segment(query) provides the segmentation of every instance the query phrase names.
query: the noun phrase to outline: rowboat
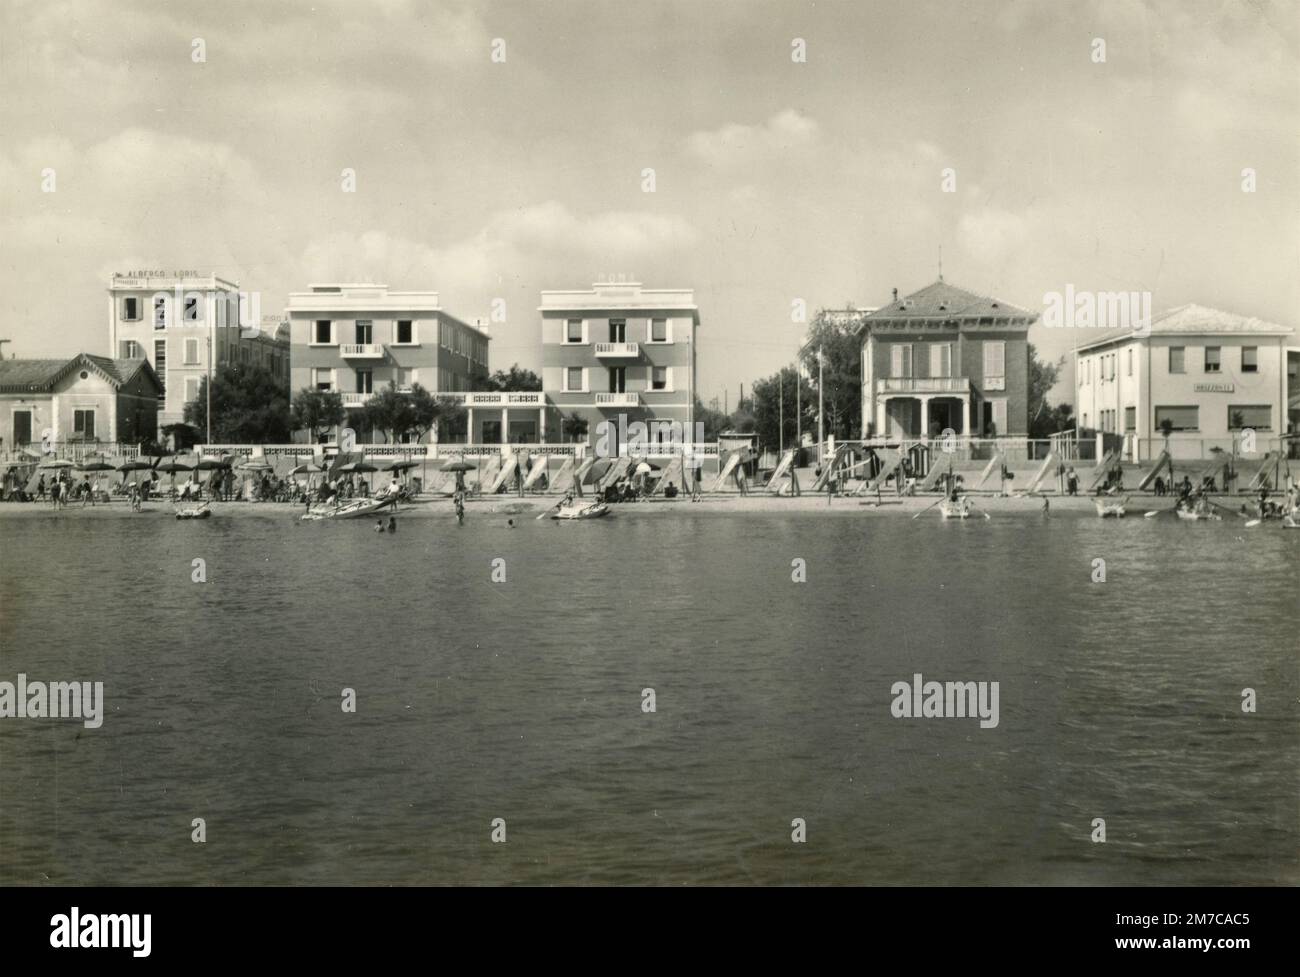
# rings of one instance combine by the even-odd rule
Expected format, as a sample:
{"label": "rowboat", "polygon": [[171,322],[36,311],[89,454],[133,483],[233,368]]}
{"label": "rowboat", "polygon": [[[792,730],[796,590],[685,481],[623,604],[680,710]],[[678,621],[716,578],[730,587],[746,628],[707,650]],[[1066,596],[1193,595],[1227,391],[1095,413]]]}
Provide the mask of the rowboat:
{"label": "rowboat", "polygon": [[212,513],[206,502],[199,505],[183,507],[176,509],[175,514],[175,518],[184,520],[193,519],[202,519],[209,518]]}
{"label": "rowboat", "polygon": [[1126,513],[1125,501],[1119,502],[1105,502],[1100,499],[1093,499],[1098,516],[1104,518],[1108,517],[1123,518]]}
{"label": "rowboat", "polygon": [[940,503],[939,507],[941,514],[944,519],[954,518],[965,519],[970,516],[972,507],[970,503],[967,499],[963,498],[956,502],[950,500],[946,500]]}
{"label": "rowboat", "polygon": [[391,504],[389,499],[357,499],[340,505],[328,505],[313,507],[299,518],[304,521],[313,521],[338,518],[345,519],[369,516]]}
{"label": "rowboat", "polygon": [[601,518],[609,513],[609,507],[605,503],[598,502],[585,505],[571,505],[561,506],[551,513],[550,518],[568,520]]}

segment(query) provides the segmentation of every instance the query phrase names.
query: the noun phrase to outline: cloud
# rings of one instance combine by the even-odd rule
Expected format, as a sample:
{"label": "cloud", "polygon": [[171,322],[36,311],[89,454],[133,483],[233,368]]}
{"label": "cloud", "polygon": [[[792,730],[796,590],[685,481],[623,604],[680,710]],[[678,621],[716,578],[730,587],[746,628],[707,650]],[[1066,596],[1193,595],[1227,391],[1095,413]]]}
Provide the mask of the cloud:
{"label": "cloud", "polygon": [[818,140],[820,132],[818,122],[794,109],[786,109],[774,115],[762,125],[729,124],[715,130],[694,132],[687,140],[688,152],[714,167],[728,167],[752,162],[756,157],[769,157],[811,145]]}
{"label": "cloud", "polygon": [[516,277],[521,268],[535,269],[563,265],[593,268],[607,261],[643,260],[694,245],[699,237],[693,227],[681,217],[637,211],[610,211],[579,217],[558,202],[549,201],[520,209],[497,212],[489,218],[481,230],[465,239],[440,246],[374,230],[358,234],[335,232],[313,240],[304,251],[301,263],[310,280],[368,280],[410,285],[419,284],[441,290],[481,291]]}
{"label": "cloud", "polygon": [[1019,214],[996,208],[985,208],[979,211],[964,215],[959,221],[957,230],[958,242],[967,255],[985,265],[992,266],[1000,263],[1020,251],[1030,236],[1030,221]]}

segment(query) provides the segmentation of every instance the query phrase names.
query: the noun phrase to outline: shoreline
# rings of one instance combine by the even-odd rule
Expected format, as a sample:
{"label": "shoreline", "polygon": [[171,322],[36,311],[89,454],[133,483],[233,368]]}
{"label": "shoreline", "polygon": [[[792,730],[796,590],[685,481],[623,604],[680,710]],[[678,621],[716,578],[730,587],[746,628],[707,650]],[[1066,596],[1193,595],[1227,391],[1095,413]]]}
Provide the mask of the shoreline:
{"label": "shoreline", "polygon": [[[611,516],[628,516],[715,513],[742,514],[863,514],[911,517],[935,506],[943,498],[937,493],[901,497],[885,495],[878,506],[875,497],[835,496],[829,503],[826,495],[808,493],[794,498],[756,492],[744,497],[734,494],[705,495],[698,504],[686,498],[611,504]],[[0,503],[0,519],[58,518],[174,517],[173,504],[151,500],[141,512],[133,512],[125,499],[83,507],[78,501],[55,510],[49,502]],[[1092,496],[1061,496],[1057,495],[1017,496],[980,495],[967,494],[976,510],[996,514],[1041,514],[1046,500],[1049,513],[1085,514],[1097,518]],[[486,498],[466,499],[466,521],[485,515],[538,515],[558,504],[559,497],[502,495]],[[257,517],[295,520],[306,511],[300,503],[240,502],[211,502],[212,519]],[[404,519],[455,518],[450,497],[432,496],[398,508],[396,514]],[[1127,518],[1142,518],[1147,511],[1172,510],[1176,497],[1133,493],[1129,498]],[[1211,496],[1211,500],[1230,511],[1220,511],[1227,522],[1243,503],[1253,510],[1253,496]],[[1122,501],[1121,497],[1102,497],[1108,502]],[[930,514],[939,519],[937,508]],[[383,510],[385,520],[392,511]]]}

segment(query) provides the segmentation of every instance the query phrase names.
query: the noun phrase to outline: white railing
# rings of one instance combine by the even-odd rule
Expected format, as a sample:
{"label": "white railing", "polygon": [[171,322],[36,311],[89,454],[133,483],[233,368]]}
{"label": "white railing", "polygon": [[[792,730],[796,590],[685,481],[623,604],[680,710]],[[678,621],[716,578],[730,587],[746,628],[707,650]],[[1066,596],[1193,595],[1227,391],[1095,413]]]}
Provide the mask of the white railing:
{"label": "white railing", "polygon": [[639,394],[635,392],[596,392],[595,397],[596,406],[625,407],[632,407],[639,406],[640,402]]}
{"label": "white railing", "polygon": [[344,358],[376,359],[384,357],[384,349],[382,344],[343,344],[341,348],[341,353]]}
{"label": "white railing", "polygon": [[923,393],[968,392],[970,388],[970,379],[966,377],[909,378],[888,377],[881,380],[883,393]]}
{"label": "white railing", "polygon": [[467,407],[508,407],[512,406],[529,407],[539,407],[545,404],[545,395],[538,391],[526,391],[510,392],[488,391],[486,392],[452,393],[440,393],[436,396],[458,399]]}
{"label": "white railing", "polygon": [[341,395],[344,408],[356,408],[363,407],[374,396],[373,392],[343,392]]}
{"label": "white railing", "polygon": [[639,357],[639,344],[635,342],[605,342],[595,344],[595,356],[600,357]]}

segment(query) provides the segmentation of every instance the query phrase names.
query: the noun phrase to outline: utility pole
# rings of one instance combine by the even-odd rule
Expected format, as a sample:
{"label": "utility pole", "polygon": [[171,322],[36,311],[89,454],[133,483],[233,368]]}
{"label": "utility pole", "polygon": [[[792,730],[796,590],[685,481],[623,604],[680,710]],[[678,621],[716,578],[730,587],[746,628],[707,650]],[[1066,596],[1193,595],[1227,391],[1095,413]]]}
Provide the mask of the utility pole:
{"label": "utility pole", "polygon": [[802,448],[801,437],[801,385],[802,363],[796,360],[796,402],[795,406],[796,412],[796,448]]}
{"label": "utility pole", "polygon": [[783,408],[784,378],[784,371],[783,369],[778,373],[779,389],[779,443],[780,445],[779,452],[784,453],[784,431]]}
{"label": "utility pole", "polygon": [[823,348],[819,345],[818,350],[818,431],[819,453],[824,453],[824,382],[823,384],[824,374],[823,368],[824,364]]}
{"label": "utility pole", "polygon": [[212,329],[216,327],[211,323],[209,329],[207,360],[206,401],[206,444],[212,444],[211,427],[211,395],[213,346]]}

